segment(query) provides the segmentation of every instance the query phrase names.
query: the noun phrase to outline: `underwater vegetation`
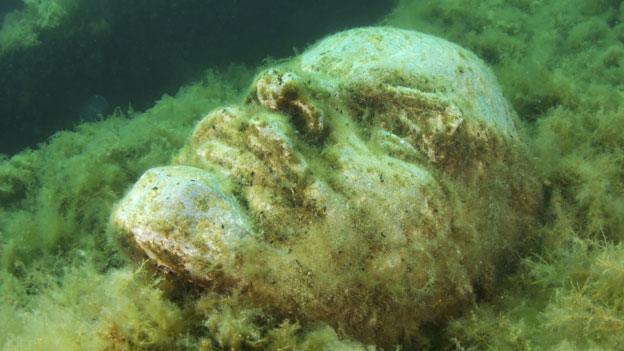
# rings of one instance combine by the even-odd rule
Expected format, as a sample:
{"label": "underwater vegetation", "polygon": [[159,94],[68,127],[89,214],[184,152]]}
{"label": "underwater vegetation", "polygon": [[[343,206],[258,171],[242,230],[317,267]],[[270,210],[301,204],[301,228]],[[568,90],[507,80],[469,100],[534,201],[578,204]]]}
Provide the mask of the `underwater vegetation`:
{"label": "underwater vegetation", "polygon": [[621,259],[624,234],[624,138],[618,131],[624,126],[622,87],[624,83],[624,23],[624,6],[620,1],[546,2],[523,1],[503,2],[456,1],[420,2],[403,1],[386,21],[395,25],[429,31],[457,42],[473,50],[492,65],[508,97],[526,124],[535,159],[542,172],[548,198],[542,231],[543,245],[526,259],[520,272],[509,278],[510,290],[495,299],[496,303],[481,304],[466,316],[450,323],[446,337],[461,349],[617,349],[623,345],[624,315],[620,285],[624,282],[624,263]]}
{"label": "underwater vegetation", "polygon": [[16,9],[5,14],[2,23],[2,29],[0,32],[0,55],[4,55],[14,50],[31,47],[40,44],[40,33],[58,27],[75,9],[78,3],[78,0],[23,0],[22,4],[16,4]]}
{"label": "underwater vegetation", "polygon": [[[522,119],[531,154],[545,189],[546,203],[537,233],[542,239],[492,295],[483,294],[465,313],[444,323],[424,328],[414,341],[422,349],[472,350],[615,350],[624,344],[624,172],[624,110],[621,87],[624,82],[624,8],[619,1],[608,1],[458,0],[424,1],[403,0],[382,23],[435,34],[472,50],[493,68],[505,94]],[[141,263],[128,260],[115,235],[107,228],[111,209],[133,182],[148,168],[166,164],[187,141],[194,124],[214,107],[239,101],[254,73],[245,67],[209,71],[198,82],[182,88],[175,96],[165,96],[144,113],[118,113],[103,121],[81,124],[73,131],[59,133],[37,149],[24,151],[0,163],[0,345],[7,350],[89,349],[112,350],[136,349],[273,350],[372,350],[376,347],[352,340],[327,325],[281,318],[260,307],[250,305],[236,293],[216,294],[165,279]]]}

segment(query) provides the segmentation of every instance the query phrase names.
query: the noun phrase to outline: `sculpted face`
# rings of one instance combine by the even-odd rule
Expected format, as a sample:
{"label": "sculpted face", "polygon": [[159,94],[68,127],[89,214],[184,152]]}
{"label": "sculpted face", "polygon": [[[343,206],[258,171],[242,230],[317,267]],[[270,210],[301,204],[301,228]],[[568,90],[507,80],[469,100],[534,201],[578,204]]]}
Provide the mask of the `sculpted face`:
{"label": "sculpted face", "polygon": [[252,84],[248,97],[239,105],[217,109],[201,120],[174,165],[148,170],[118,205],[111,219],[139,250],[161,266],[202,286],[241,290],[247,298],[286,317],[323,321],[358,339],[384,344],[401,343],[426,323],[442,321],[476,298],[495,289],[498,277],[532,238],[530,233],[540,201],[540,190],[518,140],[515,118],[490,71],[472,53],[446,41],[420,33],[388,28],[364,28],[343,32],[327,38],[289,62],[261,72]]}

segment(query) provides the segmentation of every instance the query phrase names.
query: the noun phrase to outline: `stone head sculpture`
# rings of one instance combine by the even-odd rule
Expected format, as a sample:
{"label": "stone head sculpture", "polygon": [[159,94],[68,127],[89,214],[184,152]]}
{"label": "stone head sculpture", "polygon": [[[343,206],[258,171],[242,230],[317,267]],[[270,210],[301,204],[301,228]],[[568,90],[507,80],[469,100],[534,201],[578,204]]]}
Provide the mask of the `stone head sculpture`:
{"label": "stone head sculpture", "polygon": [[326,38],[292,60],[258,74],[242,104],[217,109],[201,120],[173,165],[147,170],[115,209],[112,221],[137,249],[159,265],[201,286],[240,290],[246,298],[285,317],[322,321],[353,337],[386,345],[404,342],[425,324],[443,321],[460,310],[461,306],[496,288],[497,278],[532,239],[531,231],[540,202],[540,189],[520,143],[514,113],[503,97],[492,73],[474,54],[447,41],[424,34],[391,28],[365,28],[346,31]]}

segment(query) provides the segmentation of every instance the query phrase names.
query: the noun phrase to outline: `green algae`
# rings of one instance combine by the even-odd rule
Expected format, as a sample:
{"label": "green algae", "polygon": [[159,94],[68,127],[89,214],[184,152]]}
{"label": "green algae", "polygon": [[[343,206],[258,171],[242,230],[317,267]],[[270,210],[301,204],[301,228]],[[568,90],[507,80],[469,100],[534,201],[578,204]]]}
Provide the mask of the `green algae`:
{"label": "green algae", "polygon": [[23,0],[23,8],[18,9],[6,14],[5,18],[0,29],[0,56],[13,50],[35,46],[40,43],[40,33],[46,30],[52,29],[58,26],[70,16],[77,7],[78,0]]}
{"label": "green algae", "polygon": [[525,259],[520,272],[508,278],[507,287],[495,300],[480,302],[463,317],[450,323],[441,343],[451,348],[471,350],[590,349],[613,349],[622,344],[624,312],[618,284],[622,284],[622,249],[624,208],[623,139],[620,132],[624,122],[621,89],[624,79],[622,68],[622,24],[624,7],[617,2],[601,1],[568,2],[564,1],[448,1],[433,2],[402,1],[393,14],[386,19],[386,23],[427,31],[447,38],[471,49],[493,66],[507,96],[525,123],[532,152],[547,189],[547,206],[544,212],[544,225],[540,231],[543,239],[542,247]]}
{"label": "green algae", "polygon": [[224,71],[209,71],[199,82],[181,89],[175,97],[163,96],[152,109],[142,113],[118,113],[100,122],[83,124],[74,131],[60,132],[37,150],[27,150],[9,159],[4,159],[0,167],[1,188],[0,247],[1,268],[0,275],[0,345],[6,350],[118,350],[141,349],[160,350],[183,349],[270,349],[283,347],[300,350],[365,350],[359,343],[341,340],[333,329],[323,326],[307,326],[304,332],[298,323],[274,319],[265,311],[240,300],[238,296],[202,295],[192,288],[165,281],[144,269],[144,264],[127,261],[126,251],[107,227],[112,206],[141,173],[150,167],[168,163],[186,141],[194,124],[213,108],[239,99],[251,77],[251,71],[240,66]]}
{"label": "green algae", "polygon": [[[565,1],[481,1],[465,0],[417,1],[404,0],[384,23],[434,33],[473,50],[493,66],[507,96],[525,124],[531,150],[547,190],[547,206],[543,214],[542,243],[507,280],[502,289],[475,304],[469,311],[419,342],[423,348],[460,350],[613,349],[624,343],[624,298],[621,287],[624,283],[624,173],[624,111],[620,92],[624,77],[624,24],[620,24],[624,11],[617,1],[585,1],[581,4]],[[110,209],[124,191],[146,168],[167,163],[184,143],[195,121],[214,107],[235,100],[252,75],[244,69],[210,74],[202,82],[183,89],[174,97],[165,97],[152,109],[142,114],[120,114],[104,121],[82,125],[73,132],[60,133],[38,149],[24,152],[0,162],[0,344],[5,349],[156,349],[310,349],[365,349],[364,345],[340,339],[337,332],[323,325],[302,325],[295,321],[282,320],[233,296],[218,296],[172,286],[127,260],[106,230]]]}

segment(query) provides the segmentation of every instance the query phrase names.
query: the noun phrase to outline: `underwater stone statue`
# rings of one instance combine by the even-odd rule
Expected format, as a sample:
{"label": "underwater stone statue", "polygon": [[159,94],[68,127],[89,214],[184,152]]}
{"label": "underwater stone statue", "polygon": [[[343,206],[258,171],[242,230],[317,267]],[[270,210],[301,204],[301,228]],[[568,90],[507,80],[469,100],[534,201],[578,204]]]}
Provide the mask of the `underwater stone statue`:
{"label": "underwater stone statue", "polygon": [[299,56],[259,74],[242,104],[217,109],[201,120],[173,165],[147,170],[116,208],[111,220],[139,251],[177,276],[213,289],[239,289],[244,297],[282,317],[325,322],[347,335],[380,345],[405,344],[426,324],[443,322],[477,298],[495,292],[499,279],[533,240],[533,230],[541,200],[541,190],[518,135],[516,118],[488,68],[473,53],[444,40],[417,32],[388,28],[364,28],[345,31],[324,39]]}

